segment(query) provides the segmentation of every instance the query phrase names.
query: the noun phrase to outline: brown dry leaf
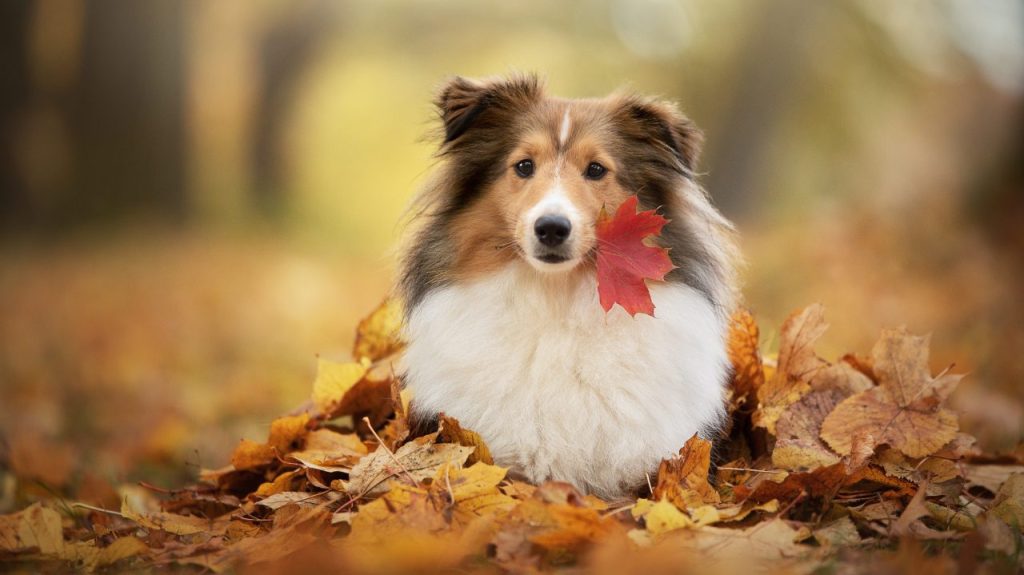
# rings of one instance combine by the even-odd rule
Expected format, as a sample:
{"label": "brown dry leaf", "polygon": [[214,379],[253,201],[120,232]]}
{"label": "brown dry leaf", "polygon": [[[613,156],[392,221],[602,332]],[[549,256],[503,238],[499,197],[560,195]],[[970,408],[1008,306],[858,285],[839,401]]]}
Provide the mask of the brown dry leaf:
{"label": "brown dry leaf", "polygon": [[348,392],[365,376],[370,365],[369,360],[342,364],[326,360],[321,358],[318,363],[317,375],[313,385],[312,399],[315,407],[320,413],[329,414],[342,402]]}
{"label": "brown dry leaf", "polygon": [[292,452],[287,457],[301,463],[306,467],[328,472],[347,472],[362,457],[368,453],[368,449],[356,434],[343,434],[327,429],[319,429],[311,432],[307,435],[304,447],[301,451]]}
{"label": "brown dry leaf", "polygon": [[228,522],[227,518],[212,519],[174,514],[162,511],[141,511],[134,508],[129,499],[125,497],[120,511],[122,516],[149,529],[158,530],[177,535],[190,535],[207,532],[213,534],[223,531],[226,527]]}
{"label": "brown dry leaf", "polygon": [[779,468],[797,471],[831,465],[839,461],[839,456],[830,450],[819,438],[821,424],[832,410],[846,397],[840,389],[824,389],[820,391],[812,391],[786,409],[776,425],[777,441],[772,454],[772,463]]}
{"label": "brown dry leaf", "polygon": [[730,321],[730,329],[728,343],[728,354],[733,369],[732,392],[732,403],[734,408],[750,403],[756,396],[757,390],[761,388],[765,381],[765,377],[759,345],[759,329],[754,318],[748,309],[741,307],[734,312]]}
{"label": "brown dry leaf", "polygon": [[1024,533],[1024,474],[1012,474],[999,489],[988,513],[993,515],[1020,531]]}
{"label": "brown dry leaf", "polygon": [[125,536],[114,540],[111,544],[106,547],[99,549],[97,560],[97,566],[101,567],[112,565],[120,561],[130,558],[150,554],[150,549],[143,541],[133,536]]}
{"label": "brown dry leaf", "polygon": [[[280,515],[275,517],[274,528],[261,536],[244,538],[232,545],[207,555],[195,557],[193,563],[218,572],[229,570],[241,570],[240,567],[278,562],[318,543],[329,533],[331,513],[322,507],[297,508],[291,513],[283,514],[287,521],[279,521]],[[281,510],[293,508],[287,506]]]}
{"label": "brown dry leaf", "polygon": [[328,492],[313,493],[305,492],[287,491],[277,493],[260,500],[257,504],[261,506],[276,510],[287,505],[295,504],[302,506],[315,506],[330,502],[338,501],[344,495],[336,492]]}
{"label": "brown dry leaf", "polygon": [[480,435],[473,431],[463,428],[455,418],[441,414],[440,421],[439,440],[448,443],[454,443],[468,447],[474,447],[473,451],[466,463],[467,467],[477,462],[482,462],[490,465],[494,462],[488,447]]}
{"label": "brown dry leaf", "polygon": [[682,511],[708,503],[719,503],[721,499],[719,494],[708,481],[712,443],[694,434],[680,450],[679,456],[661,462],[652,498],[658,500],[666,499]]}
{"label": "brown dry leaf", "polygon": [[848,516],[844,516],[828,524],[813,531],[813,535],[816,541],[821,545],[825,547],[844,547],[862,544],[862,539],[859,534],[856,527],[852,521]]}
{"label": "brown dry leaf", "polygon": [[870,433],[877,444],[887,443],[910,457],[920,458],[932,454],[957,437],[958,426],[956,415],[940,406],[963,376],[946,374],[936,378],[931,377],[928,364],[928,350],[929,338],[908,335],[905,330],[885,330],[873,350],[874,370],[879,379],[879,386],[849,397],[837,406],[822,424],[821,436],[836,453],[845,455],[851,453],[853,437]]}
{"label": "brown dry leaf", "polygon": [[372,362],[385,358],[401,350],[404,344],[401,338],[401,332],[403,317],[402,305],[397,299],[389,298],[383,301],[373,312],[358,324],[352,356],[360,360],[365,358]]}
{"label": "brown dry leaf", "polygon": [[548,528],[537,534],[530,537],[530,541],[550,551],[574,551],[586,544],[601,540],[611,535],[620,529],[620,525],[613,517],[601,515],[597,509],[569,504],[548,504],[545,508]]}
{"label": "brown dry leaf", "polygon": [[0,550],[12,553],[17,553],[35,550],[44,555],[56,555],[64,545],[61,516],[58,512],[39,503],[35,503],[22,511],[9,515],[0,516]]}
{"label": "brown dry leaf", "polygon": [[351,469],[349,481],[345,485],[345,491],[354,496],[362,496],[380,494],[388,489],[387,480],[393,477],[399,477],[415,483],[423,479],[434,476],[439,468],[445,464],[462,466],[474,449],[455,444],[436,444],[437,432],[411,441],[392,453],[385,446],[381,446],[374,452],[362,458],[356,466]]}
{"label": "brown dry leaf", "polygon": [[293,479],[303,471],[299,470],[292,470],[280,474],[271,481],[261,484],[253,494],[257,497],[268,497],[280,493],[292,490]]}
{"label": "brown dry leaf", "polygon": [[65,541],[61,517],[57,510],[36,503],[15,514],[0,516],[0,555],[33,553],[44,559],[54,559],[82,566],[85,570],[90,571],[100,564],[101,551],[91,542]]}
{"label": "brown dry leaf", "polygon": [[846,468],[841,461],[830,466],[817,468],[809,472],[789,474],[782,482],[768,481],[762,481],[751,491],[745,486],[737,486],[734,490],[735,495],[742,500],[757,503],[765,503],[772,500],[777,500],[784,504],[804,496],[829,502],[849,479]]}
{"label": "brown dry leaf", "polygon": [[782,326],[777,366],[773,375],[758,391],[758,409],[753,413],[752,420],[756,426],[765,428],[768,432],[774,435],[776,431],[776,423],[786,408],[800,399],[810,388],[810,380],[814,373],[827,364],[815,354],[813,347],[816,342],[826,330],[828,326],[824,321],[824,308],[819,304],[814,304],[790,316]]}
{"label": "brown dry leaf", "polygon": [[1024,466],[1015,464],[1010,465],[988,464],[965,464],[965,476],[970,485],[977,485],[982,487],[995,494],[1003,484],[1008,480],[1011,475],[1018,474],[1024,474]]}
{"label": "brown dry leaf", "polygon": [[725,561],[735,565],[750,565],[750,561],[792,558],[807,554],[811,548],[798,544],[810,536],[806,528],[796,529],[784,521],[778,518],[762,522],[745,529],[738,529],[707,527],[700,529],[676,531],[672,541],[702,554],[704,558]]}

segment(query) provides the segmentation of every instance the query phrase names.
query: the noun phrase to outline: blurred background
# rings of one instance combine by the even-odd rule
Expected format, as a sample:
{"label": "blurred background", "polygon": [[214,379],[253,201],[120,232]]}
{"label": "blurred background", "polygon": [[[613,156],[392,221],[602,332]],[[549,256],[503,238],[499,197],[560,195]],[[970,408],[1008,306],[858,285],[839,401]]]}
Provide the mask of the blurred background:
{"label": "blurred background", "polygon": [[199,466],[219,467],[240,437],[263,438],[268,421],[307,398],[317,356],[347,359],[355,323],[388,292],[403,207],[430,168],[434,144],[422,138],[436,117],[428,102],[445,76],[537,71],[553,93],[597,97],[624,85],[675,100],[707,133],[702,180],[719,206],[739,227],[746,256],[745,292],[770,350],[789,311],[823,301],[832,327],[818,351],[831,359],[846,351],[868,352],[882,327],[904,325],[914,332],[933,332],[933,366],[971,372],[955,398],[964,425],[992,449],[1010,449],[1022,439],[1024,353],[1024,3],[1018,0],[873,1],[632,0],[483,2],[476,0],[289,1],[277,0],[11,0],[0,3],[0,327],[0,509],[25,490],[54,491],[98,502],[111,500],[110,484],[139,479],[171,485],[191,477]]}

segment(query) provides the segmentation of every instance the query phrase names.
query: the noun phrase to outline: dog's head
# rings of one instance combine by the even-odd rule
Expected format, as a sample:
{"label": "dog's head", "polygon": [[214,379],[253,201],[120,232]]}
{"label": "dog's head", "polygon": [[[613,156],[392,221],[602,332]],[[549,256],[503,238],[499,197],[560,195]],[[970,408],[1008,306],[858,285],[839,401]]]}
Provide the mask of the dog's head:
{"label": "dog's head", "polygon": [[403,283],[413,304],[430,286],[487,273],[520,258],[541,273],[563,274],[582,271],[592,264],[596,245],[595,222],[602,208],[611,212],[632,193],[638,195],[643,209],[658,209],[671,220],[659,241],[672,249],[671,256],[679,268],[670,279],[680,279],[714,296],[700,283],[732,281],[715,270],[726,267],[723,241],[712,228],[728,226],[692,180],[702,138],[696,126],[668,102],[622,93],[599,99],[564,99],[547,96],[535,76],[516,75],[508,78],[473,80],[457,77],[444,84],[435,102],[442,121],[441,169],[425,196],[432,216],[407,261]]}

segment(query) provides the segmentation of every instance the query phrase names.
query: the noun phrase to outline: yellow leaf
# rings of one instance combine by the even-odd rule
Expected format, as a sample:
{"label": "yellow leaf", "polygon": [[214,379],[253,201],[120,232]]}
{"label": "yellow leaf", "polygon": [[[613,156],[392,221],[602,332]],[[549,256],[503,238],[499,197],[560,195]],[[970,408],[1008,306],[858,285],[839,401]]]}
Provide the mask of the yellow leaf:
{"label": "yellow leaf", "polygon": [[259,497],[266,497],[291,490],[291,484],[294,477],[302,471],[294,470],[279,474],[272,482],[266,482],[260,485],[254,494]]}
{"label": "yellow leaf", "polygon": [[346,393],[364,377],[370,365],[369,360],[365,359],[357,363],[338,363],[320,359],[318,363],[318,371],[313,387],[312,400],[317,409],[323,413],[329,413],[331,409],[342,402]]}
{"label": "yellow leaf", "polygon": [[233,467],[238,470],[245,470],[254,468],[269,464],[274,459],[275,455],[273,448],[266,444],[246,439],[243,439],[235,449],[231,457],[231,462]]}
{"label": "yellow leaf", "polygon": [[646,499],[638,499],[632,511],[634,518],[643,519],[646,530],[656,536],[679,529],[693,527],[695,523],[691,518],[665,499],[661,499],[656,502]]}
{"label": "yellow leaf", "polygon": [[403,318],[403,312],[401,304],[398,300],[390,298],[384,300],[372,313],[361,321],[357,328],[356,338],[352,356],[360,360],[364,358],[374,362],[400,351],[404,344],[401,339],[401,330]]}
{"label": "yellow leaf", "polygon": [[274,420],[271,424],[267,444],[276,450],[278,454],[283,455],[293,450],[298,442],[305,437],[308,432],[307,426],[310,419],[309,414],[303,413],[298,415],[281,417]]}
{"label": "yellow leaf", "polygon": [[516,504],[516,500],[500,491],[497,486],[505,477],[507,469],[482,463],[477,463],[464,469],[454,465],[445,465],[440,468],[434,478],[432,489],[448,494],[453,502],[456,519],[463,523],[468,523],[475,516],[491,515],[509,510]]}
{"label": "yellow leaf", "polygon": [[494,462],[488,447],[480,435],[473,431],[463,428],[455,418],[445,415],[441,415],[440,422],[439,441],[453,443],[475,448],[466,463],[467,467],[479,461],[488,464],[493,464]]}

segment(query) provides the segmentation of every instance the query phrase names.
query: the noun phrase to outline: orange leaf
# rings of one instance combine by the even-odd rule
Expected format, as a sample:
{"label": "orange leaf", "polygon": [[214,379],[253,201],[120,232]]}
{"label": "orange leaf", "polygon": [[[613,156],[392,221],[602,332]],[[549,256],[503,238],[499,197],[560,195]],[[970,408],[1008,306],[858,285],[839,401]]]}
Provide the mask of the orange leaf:
{"label": "orange leaf", "polygon": [[637,213],[637,195],[625,199],[612,219],[602,208],[596,224],[598,293],[602,307],[607,312],[617,303],[631,315],[643,313],[653,316],[655,308],[644,279],[663,280],[665,275],[674,268],[666,248],[649,246],[643,243],[644,239],[659,234],[668,220],[651,210]]}
{"label": "orange leaf", "polygon": [[678,457],[662,461],[659,468],[657,482],[653,492],[653,500],[666,499],[682,510],[708,503],[720,503],[719,493],[708,482],[712,443],[694,434],[680,450]]}

